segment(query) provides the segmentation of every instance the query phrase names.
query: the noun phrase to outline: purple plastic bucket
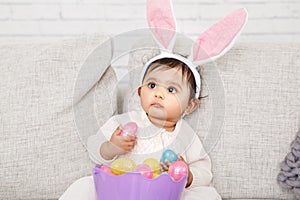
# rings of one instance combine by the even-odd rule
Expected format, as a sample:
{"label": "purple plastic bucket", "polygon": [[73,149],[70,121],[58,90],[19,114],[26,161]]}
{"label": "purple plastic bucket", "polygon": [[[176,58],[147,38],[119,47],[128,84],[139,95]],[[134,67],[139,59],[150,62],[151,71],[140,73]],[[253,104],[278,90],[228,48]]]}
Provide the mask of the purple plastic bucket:
{"label": "purple plastic bucket", "polygon": [[96,192],[97,200],[180,200],[181,196],[186,184],[187,178],[186,176],[178,181],[174,181],[168,174],[161,174],[156,178],[152,179],[148,179],[144,177],[139,173],[135,172],[129,172],[125,174],[121,175],[112,175],[100,170],[100,168],[96,166],[93,171],[93,174]]}

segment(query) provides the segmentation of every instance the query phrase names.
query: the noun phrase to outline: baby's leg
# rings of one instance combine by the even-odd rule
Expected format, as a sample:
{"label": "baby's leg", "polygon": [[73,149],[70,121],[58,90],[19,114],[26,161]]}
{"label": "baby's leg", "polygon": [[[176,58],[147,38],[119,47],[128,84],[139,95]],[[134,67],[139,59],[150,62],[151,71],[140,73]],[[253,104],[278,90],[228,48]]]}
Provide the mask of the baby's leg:
{"label": "baby's leg", "polygon": [[198,199],[205,200],[221,200],[221,196],[219,195],[215,189],[216,188],[205,186],[198,186],[200,187],[196,187],[185,189],[183,192],[183,194],[181,200],[200,200]]}
{"label": "baby's leg", "polygon": [[96,200],[96,195],[95,190],[93,177],[91,176],[86,176],[88,177],[84,177],[77,180],[72,184],[69,187],[59,199],[60,200]]}

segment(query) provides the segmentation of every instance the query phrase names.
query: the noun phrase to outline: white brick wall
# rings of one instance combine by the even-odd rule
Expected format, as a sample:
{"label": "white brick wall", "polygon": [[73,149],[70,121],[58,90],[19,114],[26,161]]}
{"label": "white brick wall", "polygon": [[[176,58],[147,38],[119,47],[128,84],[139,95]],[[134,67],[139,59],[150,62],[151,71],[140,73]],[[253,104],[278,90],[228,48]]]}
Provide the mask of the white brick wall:
{"label": "white brick wall", "polygon": [[[112,34],[119,34],[123,32],[146,27],[145,12],[145,0],[37,0],[0,0],[0,41],[21,41],[52,40],[71,37],[86,34],[101,32]],[[240,7],[247,7],[249,14],[249,21],[241,38],[246,41],[255,40],[272,40],[299,41],[300,37],[300,0],[173,0],[174,7],[180,31],[193,38],[206,28],[233,10]]]}
{"label": "white brick wall", "polygon": [[[120,34],[127,31],[143,28],[147,26],[145,15],[145,4],[146,0],[41,0],[0,0],[0,42],[20,42],[49,41],[72,37],[87,34],[103,32],[113,35]],[[295,41],[300,42],[300,0],[173,0],[174,8],[177,20],[179,31],[194,39],[201,32],[230,12],[237,8],[246,7],[249,13],[249,21],[240,39],[247,42],[256,41],[284,41],[291,42]]]}

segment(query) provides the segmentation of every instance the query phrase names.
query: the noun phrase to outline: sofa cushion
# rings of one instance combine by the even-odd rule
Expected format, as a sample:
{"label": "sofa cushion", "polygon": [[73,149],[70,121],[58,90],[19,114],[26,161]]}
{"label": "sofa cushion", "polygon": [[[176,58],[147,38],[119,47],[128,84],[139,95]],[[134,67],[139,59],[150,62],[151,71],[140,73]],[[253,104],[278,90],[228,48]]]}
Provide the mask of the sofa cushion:
{"label": "sofa cushion", "polygon": [[[299,129],[300,115],[300,44],[242,43],[237,43],[228,53],[215,62],[201,66],[201,73],[203,84],[201,96],[209,96],[201,100],[200,108],[186,118],[202,140],[204,146],[212,158],[214,179],[213,183],[224,199],[250,199],[255,198],[278,199],[289,199],[296,198],[293,194],[279,187],[276,181],[277,175],[280,169],[280,164],[289,150],[289,144],[294,139],[296,131]],[[156,49],[139,48],[143,46],[150,47],[154,45],[148,37],[138,44],[132,54],[129,61],[129,72],[131,93],[124,101],[124,110],[136,109],[139,105],[139,100],[136,92],[140,80],[142,67],[145,62],[158,53]],[[175,52],[186,51],[183,49],[189,49],[178,43]]]}
{"label": "sofa cushion", "polygon": [[238,45],[216,63],[224,84],[225,92],[225,115],[223,128],[220,139],[211,154],[214,164],[213,168],[215,177],[214,182],[216,186],[226,197],[251,198],[270,198],[293,199],[294,195],[279,187],[276,180],[280,167],[280,163],[284,158],[289,149],[289,144],[293,140],[300,125],[300,67],[300,44],[260,44],[258,43],[254,44],[242,44]]}
{"label": "sofa cushion", "polygon": [[95,35],[45,44],[0,44],[0,65],[1,69],[0,78],[1,82],[0,89],[1,100],[0,105],[0,125],[1,129],[0,140],[0,173],[1,181],[0,193],[1,199],[57,199],[71,183],[82,176],[91,175],[93,166],[88,156],[85,146],[85,140],[90,134],[94,134],[100,125],[116,112],[116,100],[115,89],[116,77],[114,71],[109,65],[112,54],[112,49],[109,37],[102,35]]}

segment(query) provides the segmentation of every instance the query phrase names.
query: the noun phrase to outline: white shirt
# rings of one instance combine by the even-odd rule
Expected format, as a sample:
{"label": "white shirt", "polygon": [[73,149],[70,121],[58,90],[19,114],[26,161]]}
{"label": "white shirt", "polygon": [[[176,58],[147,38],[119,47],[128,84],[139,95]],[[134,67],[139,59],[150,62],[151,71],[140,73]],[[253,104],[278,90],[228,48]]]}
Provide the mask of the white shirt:
{"label": "white shirt", "polygon": [[164,150],[169,149],[173,150],[176,153],[180,154],[188,164],[193,175],[193,181],[190,187],[197,186],[209,186],[212,180],[211,165],[211,160],[205,151],[201,142],[197,135],[184,119],[180,119],[176,124],[176,126],[173,132],[169,132],[162,128],[157,127],[152,124],[144,111],[133,111],[119,115],[116,115],[110,118],[99,130],[96,134],[89,137],[88,140],[87,145],[90,158],[96,163],[111,163],[116,157],[112,160],[105,160],[100,153],[100,148],[103,143],[109,140],[111,136],[118,127],[129,122],[134,122],[138,124],[137,143],[132,151],[132,152],[117,157],[125,157],[133,159],[137,164],[141,164],[146,159],[151,157],[156,159],[159,161]]}

